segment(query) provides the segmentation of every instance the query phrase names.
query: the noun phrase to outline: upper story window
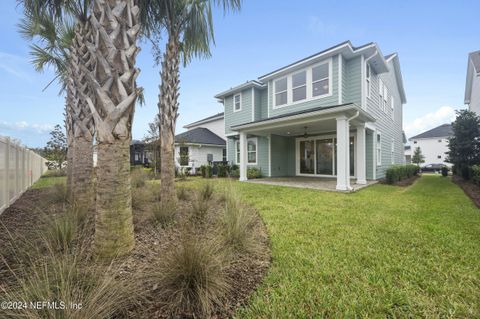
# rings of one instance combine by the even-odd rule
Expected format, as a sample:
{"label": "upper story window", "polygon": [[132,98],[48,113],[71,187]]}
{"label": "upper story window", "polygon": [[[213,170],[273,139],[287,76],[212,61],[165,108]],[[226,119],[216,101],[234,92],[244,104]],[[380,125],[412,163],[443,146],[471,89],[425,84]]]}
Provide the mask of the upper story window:
{"label": "upper story window", "polygon": [[306,70],[305,70],[298,73],[292,75],[292,98],[293,102],[294,102],[306,99],[307,94],[306,81],[307,77],[306,74]]}
{"label": "upper story window", "polygon": [[234,112],[242,110],[241,109],[241,94],[235,94],[233,100],[234,98]]}
{"label": "upper story window", "polygon": [[274,81],[275,102],[275,106],[279,106],[282,105],[287,104],[287,77]]}
{"label": "upper story window", "polygon": [[381,136],[380,132],[377,132],[376,139],[376,158],[377,166],[381,166],[382,164],[382,158],[381,141]]}
{"label": "upper story window", "polygon": [[329,81],[330,74],[329,73],[329,63],[325,63],[320,65],[319,65],[312,68],[312,97],[316,97],[328,94],[330,90]]}
{"label": "upper story window", "polygon": [[385,113],[387,110],[388,92],[387,86],[384,83],[380,78],[379,81],[379,94],[380,98],[379,102],[379,106]]}
{"label": "upper story window", "polygon": [[367,97],[371,98],[371,69],[369,64],[367,62],[366,67],[366,93]]}

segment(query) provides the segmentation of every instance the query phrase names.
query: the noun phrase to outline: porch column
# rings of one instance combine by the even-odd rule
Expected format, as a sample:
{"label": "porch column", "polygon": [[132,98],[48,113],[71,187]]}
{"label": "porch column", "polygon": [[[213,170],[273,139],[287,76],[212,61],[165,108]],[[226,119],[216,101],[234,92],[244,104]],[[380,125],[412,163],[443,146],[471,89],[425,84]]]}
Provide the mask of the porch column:
{"label": "porch column", "polygon": [[239,136],[240,140],[239,139],[240,155],[240,175],[239,180],[242,181],[246,181],[247,179],[247,134],[244,132],[240,132]]}
{"label": "porch column", "polygon": [[349,122],[346,116],[343,115],[336,118],[337,147],[337,182],[336,189],[339,190],[347,191],[351,189],[350,185],[350,181],[349,156]]}
{"label": "porch column", "polygon": [[356,143],[357,141],[356,148],[356,158],[357,162],[356,173],[357,180],[356,181],[357,184],[367,184],[366,177],[366,135],[365,126],[366,125],[362,124],[357,126],[357,136]]}

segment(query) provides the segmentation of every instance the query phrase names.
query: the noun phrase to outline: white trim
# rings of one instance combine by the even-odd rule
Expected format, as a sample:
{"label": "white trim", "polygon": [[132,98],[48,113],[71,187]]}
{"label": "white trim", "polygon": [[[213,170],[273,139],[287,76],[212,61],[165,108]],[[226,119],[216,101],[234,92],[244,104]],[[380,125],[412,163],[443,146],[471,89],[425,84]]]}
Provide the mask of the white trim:
{"label": "white trim", "polygon": [[365,58],[363,54],[361,56],[361,69],[360,67],[361,73],[361,105],[362,109],[366,109],[366,104],[365,85],[365,67],[364,69],[365,62]]}
{"label": "white trim", "polygon": [[272,150],[271,145],[271,134],[269,134],[268,139],[268,145],[269,143],[268,152],[269,150],[268,157],[268,176],[271,177],[271,154]]}
{"label": "white trim", "polygon": [[[302,102],[306,100],[308,96],[308,90],[307,86],[308,82],[308,74],[307,69],[303,69],[305,70],[300,70],[291,74],[290,81],[291,79],[291,93],[292,91],[291,98],[291,104],[302,101]],[[293,81],[293,77],[298,74],[301,74],[299,73],[304,73],[305,75],[305,81],[303,85],[301,85],[294,87]],[[305,97],[306,98],[295,101],[293,101],[294,95],[293,93],[295,89],[297,89],[301,88],[304,87],[305,89]],[[288,99],[288,94],[287,97]]]}
{"label": "white trim", "polygon": [[[377,130],[375,134],[375,162],[377,167],[380,166],[382,166],[382,136],[381,132]],[[378,136],[380,136],[380,143],[378,143]],[[380,155],[380,156],[377,155],[381,154]],[[378,152],[379,151],[381,152]]]}
{"label": "white trim", "polygon": [[225,134],[226,137],[237,136],[240,134],[238,132],[235,132],[231,133]]}
{"label": "white trim", "polygon": [[213,117],[206,119],[201,120],[188,124],[182,127],[185,128],[189,128],[193,126],[198,126],[198,125],[207,123],[222,119],[224,119],[224,114],[219,115],[218,113],[215,117]]}
{"label": "white trim", "polygon": [[267,118],[270,118],[270,106],[274,107],[273,106],[273,102],[270,93],[271,89],[272,91],[271,84],[272,86],[272,81],[269,81],[267,87]]}
{"label": "white trim", "polygon": [[[241,93],[234,94],[233,97],[233,113],[238,112],[242,110],[242,93],[240,92]],[[240,105],[239,109],[236,109],[236,104],[235,100],[236,96],[237,96],[241,97],[239,99],[239,105]]]}
{"label": "white trim", "polygon": [[[333,95],[333,60],[334,59],[330,58],[315,64],[296,71],[293,73],[288,74],[282,77],[276,78],[272,80],[273,84],[273,100],[272,109],[278,109],[295,105],[331,96]],[[328,63],[328,75],[329,91],[328,93],[316,96],[313,96],[313,87],[312,70],[317,67]],[[304,99],[293,102],[293,97],[292,76],[299,73],[304,71],[306,72],[306,98]],[[287,104],[276,105],[276,101],[275,82],[286,78],[287,80]],[[316,81],[316,82],[325,80],[326,78],[321,79]],[[277,93],[282,93],[286,91],[282,91]]]}
{"label": "white trim", "polygon": [[[284,76],[286,77],[283,77],[273,80],[273,109],[280,108],[288,105],[289,103],[289,76]],[[283,104],[276,106],[277,94],[283,94],[281,93],[286,93],[287,95],[287,100],[285,104]],[[276,84],[275,83],[282,80],[286,80],[287,83],[286,88],[286,89],[282,91],[276,92],[275,88]]]}
{"label": "white trim", "polygon": [[365,84],[366,96],[368,99],[372,99],[371,94],[372,85],[371,81],[372,73],[372,69],[369,63],[367,61],[365,64]]}
{"label": "white trim", "polygon": [[342,75],[343,69],[343,65],[342,67],[343,61],[343,57],[341,53],[338,56],[338,99],[338,104],[343,104],[343,73]]}
{"label": "white trim", "polygon": [[295,68],[303,64],[307,64],[314,60],[318,59],[324,56],[336,52],[334,51],[339,51],[344,48],[349,48],[352,53],[357,53],[375,46],[377,45],[374,43],[361,47],[355,50],[352,46],[350,42],[346,43],[332,48],[319,54],[314,55],[309,58],[299,61],[291,65],[282,68],[278,70],[260,77],[259,76],[259,81],[268,80],[277,76],[282,73],[286,73],[287,71]]}
{"label": "white trim", "polygon": [[[247,138],[247,143],[246,147],[247,153],[246,159],[247,157],[247,166],[254,166],[258,165],[258,139],[257,137],[253,137],[251,138]],[[256,150],[255,151],[255,162],[253,163],[249,163],[248,160],[248,142],[250,142],[251,141],[255,141]],[[238,160],[237,153],[238,155],[238,149],[240,141],[239,140],[235,140],[235,164],[240,165],[240,162],[236,161]],[[241,158],[241,153],[240,156]]]}
{"label": "white trim", "polygon": [[255,121],[255,94],[254,90],[255,90],[253,86],[252,88],[252,104],[251,102],[252,106],[252,122]]}
{"label": "white trim", "polygon": [[394,120],[395,118],[394,114],[395,112],[394,100],[394,96],[392,94],[390,100],[391,115],[391,119]]}

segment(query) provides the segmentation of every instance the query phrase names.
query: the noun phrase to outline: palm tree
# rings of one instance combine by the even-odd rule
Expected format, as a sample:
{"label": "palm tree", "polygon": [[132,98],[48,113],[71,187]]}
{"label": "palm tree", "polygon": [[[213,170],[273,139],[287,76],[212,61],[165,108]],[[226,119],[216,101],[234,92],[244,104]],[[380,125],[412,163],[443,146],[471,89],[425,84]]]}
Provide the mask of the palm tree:
{"label": "palm tree", "polygon": [[147,35],[155,41],[165,32],[168,38],[163,53],[160,92],[158,105],[160,121],[161,155],[161,189],[162,201],[170,202],[172,206],[176,204],[174,150],[174,141],[176,122],[178,116],[179,78],[179,66],[182,59],[185,66],[195,57],[210,57],[210,45],[214,40],[212,13],[212,6],[221,6],[224,11],[240,9],[241,0],[153,0],[141,2],[142,21],[146,21],[144,28]]}
{"label": "palm tree", "polygon": [[136,85],[136,78],[140,72],[135,67],[136,56],[139,51],[136,42],[140,29],[139,16],[139,9],[134,0],[23,0],[25,6],[38,11],[43,11],[62,20],[72,16],[77,23],[75,49],[72,49],[71,73],[75,91],[70,98],[87,106],[95,125],[95,135],[98,153],[96,193],[95,250],[99,256],[108,258],[127,253],[132,249],[134,244],[130,181],[129,152],[131,137],[131,128],[135,103],[140,92]]}
{"label": "palm tree", "polygon": [[65,125],[67,130],[68,149],[67,186],[70,199],[74,202],[87,208],[93,208],[93,147],[94,125],[92,115],[85,100],[80,97],[89,93],[83,73],[79,66],[82,63],[88,66],[92,63],[83,40],[90,35],[87,20],[89,1],[78,0],[61,2],[54,0],[22,0],[25,11],[25,17],[20,24],[20,31],[27,39],[32,40],[38,38],[41,45],[32,45],[33,62],[36,69],[42,71],[46,65],[53,65],[62,86],[62,91],[66,91]]}
{"label": "palm tree", "polygon": [[135,104],[141,90],[136,86],[136,79],[139,74],[140,70],[135,67],[136,57],[140,49],[136,45],[138,35],[140,30],[139,9],[134,0],[94,0],[90,20],[93,36],[87,39],[87,48],[95,62],[95,67],[90,69],[86,65],[81,65],[93,94],[85,97],[95,122],[98,160],[97,165],[95,246],[98,255],[104,257],[113,257],[117,255],[128,253],[133,247],[134,243],[131,198],[130,169],[130,154],[131,130]]}

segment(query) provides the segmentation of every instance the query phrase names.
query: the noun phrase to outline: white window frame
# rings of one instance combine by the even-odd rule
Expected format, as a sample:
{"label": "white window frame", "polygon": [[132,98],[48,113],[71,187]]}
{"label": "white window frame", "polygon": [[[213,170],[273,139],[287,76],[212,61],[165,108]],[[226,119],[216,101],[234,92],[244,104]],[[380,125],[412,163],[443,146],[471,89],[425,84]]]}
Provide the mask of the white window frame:
{"label": "white window frame", "polygon": [[395,150],[394,140],[392,137],[391,146],[391,163],[392,165],[395,164],[394,154]]}
{"label": "white window frame", "polygon": [[[257,165],[258,161],[258,138],[254,137],[255,138],[248,138],[247,141],[247,166],[253,166]],[[250,142],[251,141],[255,141],[256,148],[255,153],[255,162],[253,163],[249,163],[248,160],[248,152],[249,154],[248,147],[248,142]],[[241,156],[240,154],[240,150],[239,146],[240,142],[241,141],[237,140],[235,142],[235,164],[240,165],[240,162],[239,157]]]}
{"label": "white window frame", "polygon": [[[233,112],[238,112],[242,110],[242,94],[240,93],[238,93],[233,95]],[[239,97],[239,107],[240,108],[236,109],[236,103],[235,99],[238,95]]]}
{"label": "white window frame", "polygon": [[383,97],[382,106],[383,110],[386,114],[387,111],[388,99],[388,88],[384,83],[383,85],[384,90]]}
{"label": "white window frame", "polygon": [[[274,80],[272,86],[274,98],[273,100],[274,100],[273,108],[280,108],[285,106],[289,104],[289,93],[288,95],[289,89],[289,78],[285,76]],[[276,82],[277,82],[285,79],[287,83],[287,86],[285,90],[277,92],[275,91],[276,89]],[[277,94],[281,94],[282,93],[286,93],[287,95],[287,99],[286,103],[278,105],[276,105],[277,99]]]}
{"label": "white window frame", "polygon": [[[378,131],[377,131],[375,136],[376,154],[376,162],[377,166],[381,166],[382,164],[382,146],[381,148],[382,140],[381,133]],[[378,141],[378,137],[380,137],[380,142]]]}
{"label": "white window frame", "polygon": [[[189,165],[190,147],[188,146],[179,146],[179,165],[182,167],[188,167]],[[182,148],[186,148],[187,150],[187,159],[188,157],[187,163],[186,165],[182,165]]]}
{"label": "white window frame", "polygon": [[394,102],[394,96],[392,95],[390,100],[391,110],[391,119],[394,120],[395,107]]}
{"label": "white window frame", "polygon": [[368,62],[364,65],[366,66],[365,72],[366,88],[366,94],[367,98],[371,98],[371,73],[372,71],[369,63]]}
{"label": "white window frame", "polygon": [[[322,61],[291,73],[290,74],[279,77],[272,80],[271,88],[273,93],[273,99],[272,109],[278,109],[303,103],[323,98],[328,97],[333,95],[333,61],[331,57],[327,59]],[[328,93],[316,96],[313,96],[313,83],[312,78],[313,74],[312,69],[324,64],[328,64],[328,81],[329,88]],[[304,99],[293,102],[292,75],[303,71],[306,71],[306,82],[307,90],[306,99]],[[276,106],[276,93],[282,93],[285,91],[275,92],[275,82],[287,78],[287,103]],[[321,79],[314,82],[325,80],[326,78]]]}
{"label": "white window frame", "polygon": [[[306,100],[308,96],[308,90],[307,86],[308,80],[308,74],[307,70],[300,70],[300,71],[293,73],[292,74],[292,91],[291,89],[292,95],[291,93],[292,99],[292,103],[302,102]],[[293,77],[296,75],[301,73],[305,73],[305,83],[302,85],[301,85],[294,87],[293,84]],[[305,87],[305,97],[306,98],[295,101],[293,101],[294,95],[293,93],[295,89],[298,89],[304,87]],[[288,79],[287,81],[287,90],[288,88]],[[288,100],[288,92],[287,94],[287,102]]]}

